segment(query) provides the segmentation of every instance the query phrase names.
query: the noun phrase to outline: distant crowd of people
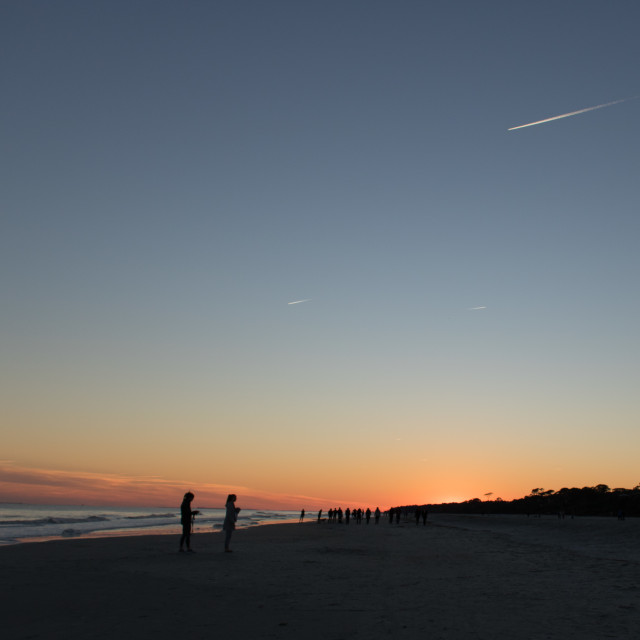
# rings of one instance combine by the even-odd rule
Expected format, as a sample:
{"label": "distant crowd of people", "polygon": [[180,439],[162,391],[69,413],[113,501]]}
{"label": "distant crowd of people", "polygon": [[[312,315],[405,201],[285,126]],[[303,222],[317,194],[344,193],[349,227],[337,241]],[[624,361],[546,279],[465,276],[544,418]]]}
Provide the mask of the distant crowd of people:
{"label": "distant crowd of people", "polygon": [[[366,510],[360,509],[347,509],[343,511],[341,507],[333,509],[329,509],[327,516],[328,523],[349,524],[352,519],[357,524],[361,524],[363,520],[369,525],[372,515],[375,525],[379,523],[382,513],[378,507],[373,512],[368,507]],[[397,507],[389,509],[387,513],[390,523],[395,522],[399,524],[402,516],[403,521],[407,520],[409,516],[409,511],[405,508]],[[428,509],[417,507],[414,513],[416,525],[421,524],[426,525],[428,514]],[[323,513],[322,508],[318,513],[317,519],[318,523],[323,521],[322,517]],[[303,523],[305,515],[304,508],[301,512],[299,521]]]}
{"label": "distant crowd of people", "polygon": [[[364,510],[360,508],[351,510],[350,508],[345,509],[343,513],[342,508],[337,508],[333,509],[329,509],[327,516],[328,522],[335,523],[344,523],[348,525],[351,519],[357,524],[361,524],[364,519],[368,525],[373,514],[375,524],[378,524],[381,514],[379,507],[373,512],[368,508]],[[322,508],[318,513],[318,522],[322,522]]]}

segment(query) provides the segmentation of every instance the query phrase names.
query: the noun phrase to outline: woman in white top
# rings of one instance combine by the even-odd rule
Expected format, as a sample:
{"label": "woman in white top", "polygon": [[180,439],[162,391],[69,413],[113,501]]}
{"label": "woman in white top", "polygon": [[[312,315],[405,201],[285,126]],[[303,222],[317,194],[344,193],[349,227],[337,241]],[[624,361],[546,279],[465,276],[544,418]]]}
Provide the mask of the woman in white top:
{"label": "woman in white top", "polygon": [[240,508],[235,508],[235,502],[238,497],[234,494],[230,494],[227,499],[225,507],[226,509],[226,514],[223,526],[223,530],[225,531],[225,552],[229,552],[233,551],[229,547],[232,532],[235,528],[235,524]]}

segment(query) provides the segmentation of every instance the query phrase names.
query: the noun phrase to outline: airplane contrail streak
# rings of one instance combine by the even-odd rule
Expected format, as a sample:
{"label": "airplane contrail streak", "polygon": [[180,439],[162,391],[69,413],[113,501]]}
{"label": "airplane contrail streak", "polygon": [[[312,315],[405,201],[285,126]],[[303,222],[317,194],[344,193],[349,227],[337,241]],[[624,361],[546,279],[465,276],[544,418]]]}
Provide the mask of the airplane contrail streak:
{"label": "airplane contrail streak", "polygon": [[468,310],[482,310],[488,308],[485,306],[478,306],[474,307],[468,308]]}
{"label": "airplane contrail streak", "polygon": [[293,305],[303,303],[310,301],[312,300],[310,299],[301,299],[303,300],[299,300],[286,303],[289,305]]}
{"label": "airplane contrail streak", "polygon": [[624,102],[634,98],[626,98],[618,100],[594,106],[563,114],[555,116],[538,121],[533,122],[509,128],[508,131],[511,131],[524,128],[565,118],[591,111],[603,108]]}

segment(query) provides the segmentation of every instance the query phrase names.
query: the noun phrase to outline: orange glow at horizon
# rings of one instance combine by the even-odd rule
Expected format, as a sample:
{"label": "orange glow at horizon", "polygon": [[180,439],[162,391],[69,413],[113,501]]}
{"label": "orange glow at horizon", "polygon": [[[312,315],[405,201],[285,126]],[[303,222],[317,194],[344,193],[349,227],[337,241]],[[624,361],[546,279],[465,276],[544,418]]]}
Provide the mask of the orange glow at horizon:
{"label": "orange glow at horizon", "polygon": [[[508,405],[503,415],[457,401],[453,396],[444,398],[454,409],[422,408],[422,403],[383,393],[383,386],[375,396],[347,394],[338,395],[338,406],[329,407],[320,403],[302,407],[303,389],[285,411],[276,407],[278,399],[261,388],[260,397],[247,404],[231,405],[236,396],[219,400],[215,411],[181,403],[172,397],[166,405],[136,396],[131,405],[115,403],[100,413],[70,401],[62,407],[45,400],[37,406],[24,402],[7,411],[7,422],[15,426],[3,435],[4,460],[0,462],[0,500],[37,503],[156,506],[178,505],[186,489],[194,491],[199,506],[223,506],[227,493],[236,493],[244,508],[291,509],[367,508],[483,499],[489,493],[506,501],[527,496],[533,487],[556,489],[604,484],[617,487],[637,485],[631,462],[640,434],[629,420],[628,446],[621,452],[616,441],[602,443],[597,426],[603,417],[594,416],[590,431],[582,421],[580,436],[566,426],[568,415],[534,406],[518,430],[511,427],[521,412]],[[522,431],[536,435],[522,444]],[[553,432],[555,447],[547,446]],[[547,425],[541,434],[538,423]]]}
{"label": "orange glow at horizon", "polygon": [[[430,484],[429,490],[422,489],[421,483],[414,484],[414,490],[394,488],[390,486],[377,489],[350,481],[348,497],[335,492],[328,497],[314,496],[312,492],[294,493],[258,490],[248,486],[215,484],[193,481],[168,480],[157,476],[138,476],[65,471],[22,467],[6,462],[0,462],[0,501],[66,505],[83,504],[98,506],[162,506],[179,505],[183,494],[189,489],[196,494],[195,504],[203,508],[222,508],[228,493],[237,493],[244,508],[299,510],[303,507],[308,510],[338,507],[362,508],[379,506],[383,510],[393,506],[417,504],[435,504],[464,501],[476,498],[483,500],[501,498],[506,501],[526,496],[531,488],[507,492],[475,490],[472,478],[444,474]],[[547,487],[558,491],[562,486],[558,484]],[[591,486],[598,483],[585,483],[579,486]],[[355,493],[360,493],[360,499],[353,499]],[[403,483],[411,478],[403,477]]]}
{"label": "orange glow at horizon", "polygon": [[[77,504],[139,506],[165,506],[179,503],[183,494],[189,489],[196,494],[196,503],[202,506],[216,507],[224,505],[227,493],[238,493],[247,508],[281,509],[318,508],[327,509],[336,506],[366,507],[379,506],[384,509],[399,504],[422,504],[435,501],[435,492],[433,498],[421,491],[398,492],[390,487],[382,491],[373,491],[369,488],[350,485],[349,496],[341,496],[334,492],[329,498],[306,494],[289,494],[276,491],[262,491],[240,485],[221,485],[201,482],[168,480],[160,477],[105,474],[29,468],[3,463],[0,467],[0,493],[2,501],[48,504]],[[362,489],[362,497],[355,500],[353,494]]]}

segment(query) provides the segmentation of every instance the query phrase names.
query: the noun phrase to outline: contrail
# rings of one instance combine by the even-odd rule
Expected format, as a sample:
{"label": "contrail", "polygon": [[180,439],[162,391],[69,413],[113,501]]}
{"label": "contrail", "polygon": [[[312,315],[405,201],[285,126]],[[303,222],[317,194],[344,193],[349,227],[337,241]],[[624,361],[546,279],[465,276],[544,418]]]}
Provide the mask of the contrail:
{"label": "contrail", "polygon": [[468,308],[468,310],[482,310],[488,308],[485,306],[478,306],[474,307]]}
{"label": "contrail", "polygon": [[508,131],[511,131],[540,124],[569,117],[591,111],[603,108],[624,102],[635,98],[625,98],[618,100],[598,105],[567,113],[555,116],[545,119],[509,128]]}
{"label": "contrail", "polygon": [[289,305],[293,305],[303,303],[310,301],[312,300],[310,299],[301,299],[303,300],[299,300],[286,303]]}

